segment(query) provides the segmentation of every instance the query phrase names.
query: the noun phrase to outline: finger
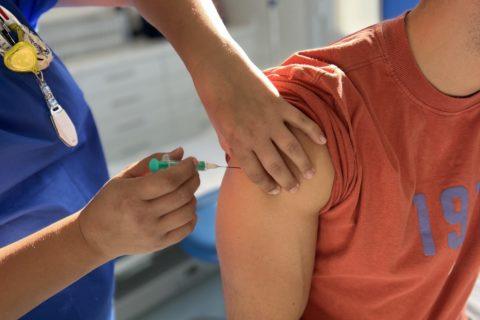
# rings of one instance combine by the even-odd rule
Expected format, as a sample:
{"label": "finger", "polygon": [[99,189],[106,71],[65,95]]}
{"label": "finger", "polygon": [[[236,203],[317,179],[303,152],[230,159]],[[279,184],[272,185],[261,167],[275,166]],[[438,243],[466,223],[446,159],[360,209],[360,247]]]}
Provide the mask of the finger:
{"label": "finger", "polygon": [[139,197],[144,200],[151,200],[162,196],[172,192],[177,189],[186,182],[198,174],[195,163],[195,159],[191,158],[186,159],[181,161],[177,165],[165,170],[161,170],[155,173],[138,178],[137,178],[131,182],[135,184],[135,189]]}
{"label": "finger", "polygon": [[327,141],[325,136],[318,124],[308,117],[298,109],[290,105],[283,114],[284,120],[291,125],[301,130],[315,142],[320,145],[324,145]]}
{"label": "finger", "polygon": [[[155,153],[148,157],[143,159],[140,161],[130,166],[123,171],[119,176],[126,178],[131,178],[140,177],[145,175],[150,172],[148,168],[148,164],[152,158],[161,159],[165,153]],[[181,160],[184,152],[183,148],[179,147],[168,153],[169,157],[174,160]]]}
{"label": "finger", "polygon": [[280,189],[276,182],[275,182],[265,170],[255,154],[253,152],[245,150],[239,152],[238,150],[231,150],[232,155],[239,164],[251,181],[257,185],[265,192],[271,195],[276,195],[280,193]]}
{"label": "finger", "polygon": [[[170,158],[170,159],[179,161],[183,158],[184,152],[184,151],[182,147],[179,147],[170,152],[168,154]],[[155,157],[160,160],[163,156],[163,154],[158,157]]]}
{"label": "finger", "polygon": [[188,235],[192,233],[194,229],[196,224],[197,219],[195,216],[194,220],[193,220],[182,226],[174,230],[170,231],[165,235],[163,239],[168,243],[172,245],[177,243],[181,241],[187,237]]}
{"label": "finger", "polygon": [[310,179],[314,177],[315,171],[311,162],[308,156],[302,146],[298,140],[287,127],[284,127],[278,135],[278,138],[274,138],[274,142],[277,147],[288,157],[299,170],[302,174],[305,179]]}
{"label": "finger", "polygon": [[195,175],[176,190],[170,193],[163,196],[150,201],[148,205],[150,209],[155,215],[159,217],[165,214],[173,211],[184,206],[194,199],[194,193],[198,188],[200,184],[200,179],[198,175]]}
{"label": "finger", "polygon": [[196,199],[194,198],[186,204],[180,208],[163,216],[158,219],[158,230],[162,230],[161,234],[166,234],[171,231],[176,229],[194,220],[196,215],[195,213],[196,205]]}
{"label": "finger", "polygon": [[290,170],[281,156],[279,152],[272,142],[264,143],[260,148],[254,150],[255,153],[265,169],[276,182],[283,188],[293,193],[297,191],[299,187],[299,183]]}

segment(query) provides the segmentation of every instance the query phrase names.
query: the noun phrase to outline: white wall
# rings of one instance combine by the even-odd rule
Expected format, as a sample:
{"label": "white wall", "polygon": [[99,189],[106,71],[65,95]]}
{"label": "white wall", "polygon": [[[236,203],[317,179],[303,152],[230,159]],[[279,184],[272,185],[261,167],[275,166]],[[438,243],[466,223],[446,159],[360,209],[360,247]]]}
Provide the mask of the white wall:
{"label": "white wall", "polygon": [[233,26],[248,25],[255,29],[257,62],[262,68],[278,64],[295,51],[325,45],[343,36],[378,22],[380,18],[380,0],[278,0],[278,6],[274,8],[269,8],[266,0],[224,0],[228,15],[228,22]]}
{"label": "white wall", "polygon": [[364,28],[380,21],[381,13],[381,4],[379,0],[336,0],[337,9],[336,12],[336,18],[338,27],[338,31],[342,34],[348,34]]}

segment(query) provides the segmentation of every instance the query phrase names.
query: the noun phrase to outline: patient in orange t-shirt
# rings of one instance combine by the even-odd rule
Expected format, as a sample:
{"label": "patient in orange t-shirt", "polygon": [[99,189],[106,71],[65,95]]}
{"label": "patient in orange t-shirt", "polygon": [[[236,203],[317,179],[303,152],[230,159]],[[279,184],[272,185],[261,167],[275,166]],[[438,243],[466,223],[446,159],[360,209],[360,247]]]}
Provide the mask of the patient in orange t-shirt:
{"label": "patient in orange t-shirt", "polygon": [[313,144],[298,131],[294,130],[315,165],[316,173],[313,179],[303,181],[298,192],[269,196],[262,192],[240,171],[229,171],[224,178],[219,204],[217,236],[228,319],[239,320],[263,320],[326,319],[451,320],[464,319],[464,307],[479,272],[480,260],[480,98],[480,86],[480,2],[476,0],[425,0],[410,13],[365,29],[324,48],[298,52],[279,66],[266,72],[283,97],[321,125],[328,140],[326,147]]}

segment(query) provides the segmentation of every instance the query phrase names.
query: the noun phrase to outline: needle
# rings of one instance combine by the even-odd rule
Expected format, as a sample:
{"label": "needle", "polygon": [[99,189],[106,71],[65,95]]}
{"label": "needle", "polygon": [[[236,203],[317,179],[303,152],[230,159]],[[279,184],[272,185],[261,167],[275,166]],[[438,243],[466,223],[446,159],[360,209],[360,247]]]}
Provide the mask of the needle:
{"label": "needle", "polygon": [[[148,166],[151,172],[158,172],[156,171],[167,169],[173,166],[177,166],[180,162],[175,160],[171,160],[165,159],[161,161],[155,158],[152,158],[149,163]],[[198,161],[196,165],[198,171],[205,171],[213,169],[221,168],[232,169],[240,169],[240,167],[236,166],[226,166],[218,165],[214,163],[210,163],[205,161]]]}

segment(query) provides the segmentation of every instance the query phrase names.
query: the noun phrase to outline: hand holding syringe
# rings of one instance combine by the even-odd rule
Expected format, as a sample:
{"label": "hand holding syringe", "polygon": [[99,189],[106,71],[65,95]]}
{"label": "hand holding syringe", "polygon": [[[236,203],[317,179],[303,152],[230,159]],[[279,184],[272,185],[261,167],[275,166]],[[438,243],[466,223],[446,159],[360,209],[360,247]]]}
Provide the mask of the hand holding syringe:
{"label": "hand holding syringe", "polygon": [[[149,163],[149,167],[150,171],[154,173],[160,170],[165,170],[173,166],[176,166],[180,161],[171,160],[166,153],[161,160],[155,159],[157,158],[152,158]],[[222,168],[226,168],[241,169],[238,167],[226,166],[222,166],[204,161],[197,161],[197,171],[205,171],[213,169]]]}

